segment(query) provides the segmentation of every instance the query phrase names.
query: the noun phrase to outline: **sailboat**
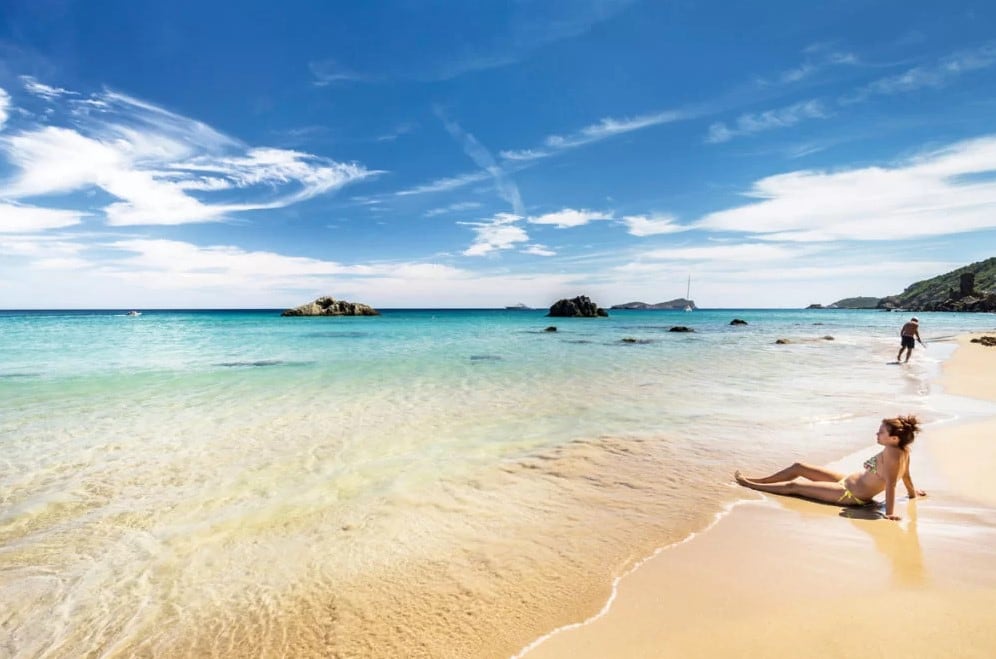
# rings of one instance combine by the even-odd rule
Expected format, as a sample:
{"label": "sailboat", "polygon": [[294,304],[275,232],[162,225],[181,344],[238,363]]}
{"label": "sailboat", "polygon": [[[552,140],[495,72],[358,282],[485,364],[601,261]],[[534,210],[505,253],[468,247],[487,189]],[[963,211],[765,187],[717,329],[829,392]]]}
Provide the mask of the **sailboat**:
{"label": "sailboat", "polygon": [[690,283],[691,277],[689,273],[688,280],[686,290],[686,305],[684,309],[685,312],[689,312],[693,311],[693,307],[691,306],[690,291]]}

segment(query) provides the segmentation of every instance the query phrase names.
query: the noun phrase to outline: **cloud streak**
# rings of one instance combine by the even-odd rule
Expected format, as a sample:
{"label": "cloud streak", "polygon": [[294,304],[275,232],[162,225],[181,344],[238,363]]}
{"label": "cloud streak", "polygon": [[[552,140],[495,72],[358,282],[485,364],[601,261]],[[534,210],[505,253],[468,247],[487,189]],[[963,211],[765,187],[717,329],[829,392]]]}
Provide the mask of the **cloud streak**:
{"label": "cloud streak", "polygon": [[955,53],[943,58],[933,65],[913,67],[899,74],[878,79],[839,99],[841,105],[848,105],[865,101],[874,96],[885,96],[911,92],[924,88],[942,88],[957,78],[974,71],[990,68],[996,63],[996,43],[988,43],[978,48]]}
{"label": "cloud streak", "polygon": [[689,118],[694,116],[686,112],[675,110],[669,110],[626,118],[604,118],[577,131],[566,135],[552,134],[543,139],[542,147],[519,150],[503,150],[500,155],[505,161],[528,161],[549,157],[559,152],[571,149],[619,135]]}
{"label": "cloud streak", "polygon": [[524,207],[518,187],[509,177],[502,167],[497,163],[489,151],[471,134],[466,132],[454,121],[449,120],[443,113],[441,109],[437,107],[436,112],[451,136],[460,143],[467,155],[485,172],[493,178],[498,194],[511,205],[513,213],[520,216],[524,214]]}
{"label": "cloud streak", "polygon": [[736,121],[734,126],[730,127],[722,122],[713,123],[710,127],[706,139],[707,143],[722,143],[738,137],[795,125],[807,119],[822,118],[829,116],[824,106],[820,101],[812,99],[781,108],[762,112],[741,115]]}

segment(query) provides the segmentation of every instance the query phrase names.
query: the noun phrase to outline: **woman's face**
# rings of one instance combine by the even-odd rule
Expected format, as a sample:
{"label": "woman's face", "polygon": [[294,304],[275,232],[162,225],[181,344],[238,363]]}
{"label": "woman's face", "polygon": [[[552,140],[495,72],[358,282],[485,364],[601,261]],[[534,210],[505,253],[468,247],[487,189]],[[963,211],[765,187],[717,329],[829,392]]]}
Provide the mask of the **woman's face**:
{"label": "woman's face", "polygon": [[876,438],[878,443],[884,445],[896,445],[899,438],[892,435],[891,436],[889,427],[884,423],[882,423],[879,428]]}

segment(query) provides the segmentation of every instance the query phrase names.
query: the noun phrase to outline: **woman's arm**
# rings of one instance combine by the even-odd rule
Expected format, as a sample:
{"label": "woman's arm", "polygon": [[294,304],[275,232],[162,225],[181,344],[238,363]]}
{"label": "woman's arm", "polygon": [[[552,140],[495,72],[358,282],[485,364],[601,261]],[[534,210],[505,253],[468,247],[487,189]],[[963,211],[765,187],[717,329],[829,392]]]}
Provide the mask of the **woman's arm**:
{"label": "woman's arm", "polygon": [[903,481],[910,499],[926,496],[926,492],[922,490],[916,490],[911,478],[909,467],[909,457],[907,457],[905,468],[903,476]]}
{"label": "woman's arm", "polygon": [[900,475],[902,450],[894,447],[887,447],[884,451],[882,456],[884,476],[886,482],[885,495],[886,510],[884,518],[897,521],[902,518],[895,514],[895,492],[897,483]]}

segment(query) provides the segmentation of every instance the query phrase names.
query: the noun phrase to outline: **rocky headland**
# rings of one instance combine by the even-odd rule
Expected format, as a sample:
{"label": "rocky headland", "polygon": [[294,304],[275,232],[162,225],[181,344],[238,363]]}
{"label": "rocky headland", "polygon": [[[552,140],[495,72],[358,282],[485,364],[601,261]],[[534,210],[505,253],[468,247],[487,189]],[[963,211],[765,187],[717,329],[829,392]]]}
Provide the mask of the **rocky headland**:
{"label": "rocky headland", "polygon": [[825,308],[924,311],[989,312],[996,312],[996,257],[973,263],[936,277],[911,284],[901,293],[880,298],[868,297],[844,298],[825,307],[816,303],[807,307],[813,309]]}

